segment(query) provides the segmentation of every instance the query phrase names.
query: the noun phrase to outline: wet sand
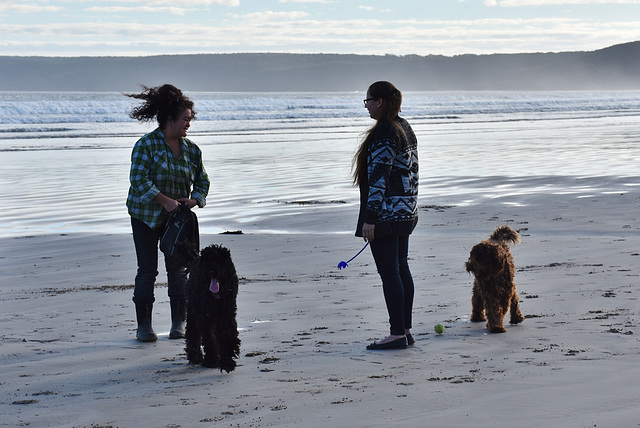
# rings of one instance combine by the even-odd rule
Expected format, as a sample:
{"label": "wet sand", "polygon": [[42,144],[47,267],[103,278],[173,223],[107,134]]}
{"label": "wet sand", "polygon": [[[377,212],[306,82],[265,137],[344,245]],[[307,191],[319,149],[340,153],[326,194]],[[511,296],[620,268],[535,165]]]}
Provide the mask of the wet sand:
{"label": "wet sand", "polygon": [[[168,340],[169,308],[165,285],[157,285],[153,324],[160,337],[154,344],[135,341],[135,315],[131,297],[136,264],[130,235],[79,234],[22,236],[0,239],[0,318],[4,327],[0,342],[3,397],[0,401],[1,426],[111,427],[146,426],[177,427],[206,426],[381,426],[574,426],[638,426],[640,373],[637,369],[640,312],[638,270],[640,264],[638,210],[640,195],[635,186],[618,193],[498,198],[471,206],[421,206],[420,223],[410,243],[410,262],[416,284],[413,332],[417,343],[405,350],[367,352],[365,345],[388,334],[388,322],[379,278],[368,249],[341,271],[336,264],[355,255],[364,243],[349,234],[276,234],[202,235],[202,244],[219,243],[230,248],[241,281],[238,299],[238,321],[242,346],[238,369],[229,374],[188,364],[181,340]],[[504,223],[520,231],[523,243],[512,248],[517,268],[516,279],[526,320],[519,326],[507,326],[506,334],[489,334],[483,323],[469,322],[472,278],[463,269],[471,247]],[[441,336],[432,331],[437,322],[447,328]]]}

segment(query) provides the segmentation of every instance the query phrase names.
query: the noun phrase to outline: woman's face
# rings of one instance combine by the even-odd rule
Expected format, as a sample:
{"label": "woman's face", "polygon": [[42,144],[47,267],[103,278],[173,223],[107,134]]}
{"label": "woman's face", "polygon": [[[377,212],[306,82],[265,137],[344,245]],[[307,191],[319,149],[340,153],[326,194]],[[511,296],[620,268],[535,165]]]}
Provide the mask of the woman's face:
{"label": "woman's face", "polygon": [[367,92],[365,106],[369,113],[372,119],[378,120],[383,100],[379,98],[373,98],[368,90]]}
{"label": "woman's face", "polygon": [[165,134],[169,137],[178,138],[187,136],[187,132],[190,126],[190,123],[192,119],[192,114],[190,109],[185,109],[176,119],[169,117],[165,131]]}

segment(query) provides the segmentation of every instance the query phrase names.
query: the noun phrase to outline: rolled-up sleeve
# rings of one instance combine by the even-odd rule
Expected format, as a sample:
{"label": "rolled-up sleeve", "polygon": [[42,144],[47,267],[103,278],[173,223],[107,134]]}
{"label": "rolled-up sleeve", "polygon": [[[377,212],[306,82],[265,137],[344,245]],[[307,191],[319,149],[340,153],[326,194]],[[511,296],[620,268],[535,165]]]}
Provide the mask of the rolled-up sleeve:
{"label": "rolled-up sleeve", "polygon": [[197,201],[199,207],[202,208],[206,206],[206,198],[208,194],[210,187],[210,181],[207,173],[200,157],[200,164],[197,169],[193,185],[193,189],[191,195],[191,197]]}
{"label": "rolled-up sleeve", "polygon": [[131,158],[130,183],[131,189],[136,195],[141,203],[148,203],[160,193],[160,191],[150,178],[150,173],[152,162],[152,157],[148,150],[148,146],[139,142],[134,147]]}

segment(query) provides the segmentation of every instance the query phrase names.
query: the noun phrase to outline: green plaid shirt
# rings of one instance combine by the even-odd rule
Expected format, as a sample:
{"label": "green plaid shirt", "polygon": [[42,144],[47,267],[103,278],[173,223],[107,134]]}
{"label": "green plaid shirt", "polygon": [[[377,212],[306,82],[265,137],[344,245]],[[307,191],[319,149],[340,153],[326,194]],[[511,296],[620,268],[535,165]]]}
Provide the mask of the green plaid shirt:
{"label": "green plaid shirt", "polygon": [[161,205],[153,200],[160,192],[172,199],[189,198],[197,200],[199,208],[205,206],[210,184],[209,179],[202,162],[202,154],[198,146],[186,138],[182,138],[182,154],[180,158],[176,159],[167,143],[161,130],[158,128],[139,139],[134,146],[131,157],[130,186],[126,204],[130,215],[142,221],[152,228],[163,226],[169,217],[169,213],[165,211]]}

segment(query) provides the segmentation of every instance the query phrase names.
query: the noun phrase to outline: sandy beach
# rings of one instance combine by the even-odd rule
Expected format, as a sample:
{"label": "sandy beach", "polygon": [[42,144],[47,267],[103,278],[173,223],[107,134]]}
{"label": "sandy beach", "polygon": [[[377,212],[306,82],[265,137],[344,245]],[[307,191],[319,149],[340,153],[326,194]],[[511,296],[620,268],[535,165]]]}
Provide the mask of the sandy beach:
{"label": "sandy beach", "polygon": [[[388,326],[380,282],[370,252],[366,251],[341,271],[336,264],[355,255],[363,242],[345,234],[257,234],[201,236],[203,244],[220,243],[230,248],[241,281],[238,302],[238,321],[242,346],[238,370],[229,374],[188,364],[181,340],[168,340],[169,308],[165,285],[157,286],[153,324],[160,337],[154,344],[135,341],[135,317],[131,294],[136,262],[130,235],[75,234],[5,238],[0,241],[2,286],[0,290],[2,385],[1,426],[101,427],[286,426],[407,426],[468,427],[509,425],[515,427],[638,427],[640,385],[638,324],[640,320],[638,277],[640,227],[637,214],[640,197],[637,187],[629,186],[618,192],[588,195],[543,195],[521,199],[503,197],[470,206],[423,206],[410,249],[411,266],[416,283],[413,328],[416,344],[403,351],[365,351],[365,345],[388,334]],[[488,334],[484,324],[469,322],[472,278],[463,270],[470,248],[500,224],[508,224],[521,233],[523,242],[513,249],[517,270],[516,279],[526,320],[520,326],[507,326],[507,334]],[[432,331],[437,322],[447,328],[441,336]]]}

